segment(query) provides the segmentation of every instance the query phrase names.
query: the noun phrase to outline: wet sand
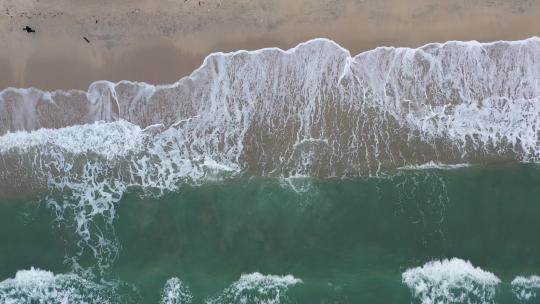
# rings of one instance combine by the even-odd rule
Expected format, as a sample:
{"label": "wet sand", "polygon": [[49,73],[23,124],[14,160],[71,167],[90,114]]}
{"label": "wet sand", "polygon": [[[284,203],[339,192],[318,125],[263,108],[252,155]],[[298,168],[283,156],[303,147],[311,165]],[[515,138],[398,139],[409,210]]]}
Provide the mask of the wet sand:
{"label": "wet sand", "polygon": [[[234,0],[228,1],[163,0],[151,1],[118,0],[114,1],[51,0],[44,2],[37,0],[0,0],[0,89],[11,86],[20,87],[37,87],[43,89],[86,89],[91,82],[102,79],[117,81],[124,79],[154,83],[172,83],[200,66],[205,56],[214,51],[228,51],[276,46],[282,48],[290,48],[303,41],[318,37],[333,39],[354,54],[380,46],[401,46],[416,47],[431,42],[441,42],[449,40],[476,40],[480,41],[515,40],[540,35],[540,2],[531,0],[504,1],[500,0],[449,0],[441,1],[419,0],[336,0],[332,1],[312,0],[287,0],[265,1]],[[27,33],[21,29],[27,25],[35,29],[37,33]]]}

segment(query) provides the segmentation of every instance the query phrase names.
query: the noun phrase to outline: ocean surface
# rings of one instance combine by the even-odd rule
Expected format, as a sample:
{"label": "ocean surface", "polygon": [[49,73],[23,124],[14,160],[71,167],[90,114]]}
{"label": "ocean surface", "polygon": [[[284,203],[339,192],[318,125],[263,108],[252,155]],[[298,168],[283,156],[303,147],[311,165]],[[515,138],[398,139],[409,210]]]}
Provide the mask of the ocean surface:
{"label": "ocean surface", "polygon": [[249,304],[306,303],[435,304],[458,303],[540,303],[540,45],[540,37],[519,41],[486,43],[457,41],[429,44],[416,49],[383,47],[354,56],[331,40],[317,38],[285,51],[275,48],[209,55],[199,69],[174,84],[156,85],[126,81],[116,82],[96,81],[85,91],[43,91],[33,88],[8,88],[0,92],[0,303],[168,303]]}

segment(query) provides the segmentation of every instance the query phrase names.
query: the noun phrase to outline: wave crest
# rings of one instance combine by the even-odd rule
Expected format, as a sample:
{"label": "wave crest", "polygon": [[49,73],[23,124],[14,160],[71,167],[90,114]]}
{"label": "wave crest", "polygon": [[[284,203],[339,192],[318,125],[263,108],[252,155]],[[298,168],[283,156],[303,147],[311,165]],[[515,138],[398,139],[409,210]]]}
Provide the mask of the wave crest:
{"label": "wave crest", "polygon": [[288,300],[286,294],[289,287],[302,283],[302,280],[298,279],[291,275],[282,276],[270,275],[266,275],[256,272],[254,273],[241,275],[240,279],[229,286],[218,296],[210,299],[205,302],[209,304],[236,303],[257,304],[274,304],[287,303]]}
{"label": "wave crest", "polygon": [[403,283],[411,290],[413,296],[418,302],[423,304],[446,303],[494,303],[496,292],[496,288],[500,281],[494,274],[473,266],[470,262],[455,258],[449,260],[435,261],[429,262],[421,267],[413,268],[409,269],[402,274]]}
{"label": "wave crest", "polygon": [[86,91],[48,91],[8,88],[0,93],[0,193],[31,193],[47,200],[61,220],[78,235],[82,243],[75,244],[75,258],[87,250],[96,254],[105,268],[117,256],[118,246],[108,235],[114,234],[115,204],[127,189],[137,187],[151,194],[174,190],[184,183],[199,183],[207,178],[246,174],[288,177],[378,176],[402,168],[429,163],[450,165],[508,159],[535,162],[540,161],[540,39],[536,37],[521,41],[488,43],[468,42],[451,42],[427,45],[420,48],[379,48],[351,57],[349,52],[330,40],[317,38],[286,51],[275,48],[208,55],[200,69],[171,85],[155,85],[126,81],[116,83],[97,81]]}
{"label": "wave crest", "polygon": [[60,304],[67,303],[108,304],[129,302],[129,295],[126,296],[121,289],[121,284],[114,283],[100,284],[74,274],[60,274],[56,275],[51,272],[33,268],[30,269],[17,271],[15,277],[0,282],[0,302],[5,303],[41,303]]}

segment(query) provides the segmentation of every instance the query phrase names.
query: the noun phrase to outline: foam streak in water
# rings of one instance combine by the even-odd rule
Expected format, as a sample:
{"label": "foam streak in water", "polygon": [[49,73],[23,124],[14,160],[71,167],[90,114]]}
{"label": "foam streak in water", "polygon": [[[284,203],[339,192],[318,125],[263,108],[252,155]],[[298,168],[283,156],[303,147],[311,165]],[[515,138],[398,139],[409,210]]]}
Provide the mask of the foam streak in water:
{"label": "foam streak in water", "polygon": [[540,39],[536,37],[521,41],[488,43],[468,42],[451,42],[427,45],[420,48],[378,48],[352,57],[349,52],[330,40],[316,39],[286,51],[275,48],[210,54],[199,69],[172,85],[155,85],[126,81],[116,83],[97,81],[86,91],[62,91],[46,92],[36,89],[7,88],[0,93],[0,194],[27,193],[48,199],[60,222],[66,222],[83,242],[76,243],[75,258],[89,250],[97,255],[105,268],[117,254],[116,243],[110,239],[115,204],[127,189],[136,187],[151,195],[178,189],[182,184],[244,173],[288,178],[293,177],[373,176],[394,171],[398,168],[429,163],[457,164],[509,159],[536,162],[540,160]]}

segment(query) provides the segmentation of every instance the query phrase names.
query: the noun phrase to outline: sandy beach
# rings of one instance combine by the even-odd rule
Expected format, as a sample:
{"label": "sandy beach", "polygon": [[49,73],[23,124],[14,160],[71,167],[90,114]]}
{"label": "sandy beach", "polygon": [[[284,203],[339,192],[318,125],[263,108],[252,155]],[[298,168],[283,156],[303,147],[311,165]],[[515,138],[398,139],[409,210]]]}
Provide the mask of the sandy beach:
{"label": "sandy beach", "polygon": [[[43,89],[86,89],[93,81],[102,79],[117,81],[124,79],[154,83],[171,83],[188,74],[200,65],[205,56],[214,51],[229,51],[270,47],[290,48],[303,41],[318,37],[333,39],[354,54],[380,46],[399,46],[416,47],[431,42],[441,42],[449,40],[476,40],[480,41],[515,40],[538,35],[540,28],[540,2],[528,0],[511,1],[495,0],[453,0],[441,1],[419,0],[342,0],[324,1],[320,0],[274,1],[222,0],[170,0],[148,1],[118,0],[114,1],[26,0],[0,0],[0,88],[12,87],[35,87]],[[23,32],[24,26],[30,26],[36,33]]]}
{"label": "sandy beach", "polygon": [[0,304],[316,304],[397,303],[540,304],[540,0],[0,0]]}

